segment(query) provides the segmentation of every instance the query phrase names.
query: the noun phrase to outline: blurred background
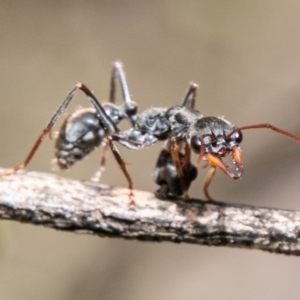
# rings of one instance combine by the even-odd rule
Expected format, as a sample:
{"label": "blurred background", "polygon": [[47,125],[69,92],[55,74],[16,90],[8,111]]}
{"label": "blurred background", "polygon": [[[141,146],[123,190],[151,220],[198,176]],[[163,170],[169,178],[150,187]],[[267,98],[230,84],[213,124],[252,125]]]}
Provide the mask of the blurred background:
{"label": "blurred background", "polygon": [[[39,134],[75,83],[81,81],[91,88],[101,101],[108,100],[109,80],[112,62],[117,60],[123,61],[131,93],[141,111],[152,106],[173,106],[181,102],[190,81],[200,83],[197,107],[206,116],[223,116],[238,126],[268,122],[300,136],[299,108],[300,104],[300,2],[295,0],[279,1],[167,1],[8,1],[0,0],[0,134],[1,138],[0,157],[2,167],[11,167],[22,162]],[[40,227],[4,221],[0,225],[0,299],[14,300],[19,299],[67,299],[131,299],[245,299],[299,299],[300,258],[275,255],[256,251],[188,245],[143,243],[58,232]],[[299,210],[300,146],[284,137],[267,130],[245,131],[242,145],[245,170],[243,179],[235,181],[218,172],[210,190],[212,196],[219,200],[236,203]],[[162,144],[135,153],[119,147],[126,161],[136,189],[153,191],[157,188],[150,177]],[[87,180],[96,169],[101,153],[101,149],[68,171],[58,175]],[[28,169],[50,173],[54,142],[46,139]],[[111,154],[102,182],[119,186],[126,186],[126,182]],[[192,185],[191,196],[203,199],[202,184],[207,170],[200,170],[199,178]],[[90,106],[85,97],[79,93],[67,113],[73,112],[78,106]]]}

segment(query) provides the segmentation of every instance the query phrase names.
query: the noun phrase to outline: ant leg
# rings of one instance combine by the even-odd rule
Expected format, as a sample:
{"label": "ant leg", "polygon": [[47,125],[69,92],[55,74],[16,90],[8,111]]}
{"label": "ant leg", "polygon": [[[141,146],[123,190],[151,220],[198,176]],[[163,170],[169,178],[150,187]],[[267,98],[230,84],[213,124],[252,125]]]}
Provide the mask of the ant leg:
{"label": "ant leg", "polygon": [[179,151],[178,150],[178,146],[175,138],[173,137],[171,137],[170,142],[170,150],[172,158],[173,161],[176,167],[177,172],[180,182],[182,190],[183,197],[184,199],[188,199],[189,198],[186,183],[184,177],[184,175],[180,159]]}
{"label": "ant leg", "polygon": [[[176,166],[172,158],[169,148],[164,147],[161,151],[158,158],[155,168],[153,172],[153,177],[155,181],[160,187],[155,193],[156,196],[161,199],[172,199],[177,197],[182,196],[183,192],[181,183],[181,179],[178,175],[178,170],[177,172]],[[188,157],[188,153],[182,153],[180,150],[178,153],[183,173],[185,186],[187,190],[190,186],[192,181],[196,179],[197,175],[197,167],[190,162]]]}
{"label": "ant leg", "polygon": [[116,146],[112,143],[113,140],[111,136],[108,136],[107,139],[108,140],[108,144],[119,166],[126,178],[128,183],[129,195],[130,201],[129,205],[130,207],[134,207],[135,203],[134,199],[133,186],[133,182],[126,168],[126,165],[119,152]]}
{"label": "ant leg", "polygon": [[118,62],[114,62],[111,75],[110,86],[110,91],[109,100],[111,103],[115,103],[115,90],[116,90],[115,85],[116,75],[119,79],[119,80],[121,87],[123,98],[125,103],[127,104],[131,102],[132,102],[129,91],[124,71],[122,65],[122,63],[117,61]]}
{"label": "ant leg", "polygon": [[103,149],[103,152],[101,158],[100,163],[96,171],[93,175],[90,180],[93,182],[100,182],[100,177],[101,179],[102,174],[105,170],[105,165],[107,160],[108,152],[108,147],[109,147],[108,143],[106,143]]}
{"label": "ant leg", "polygon": [[129,129],[121,132],[117,132],[112,135],[111,136],[112,139],[120,144],[130,150],[139,150],[147,146],[151,146],[159,140],[151,134],[147,133],[144,133],[139,130],[135,128],[131,128]]}
{"label": "ant leg", "polygon": [[109,133],[116,133],[120,131],[117,126],[106,113],[103,107],[97,99],[93,94],[85,85],[81,83],[77,83],[75,87],[75,89],[79,89],[85,93],[88,99],[94,107],[96,110],[99,118],[108,132]]}
{"label": "ant leg", "polygon": [[184,98],[184,100],[182,106],[187,107],[185,108],[190,108],[194,109],[196,98],[198,85],[196,83],[192,82],[191,82],[188,90]]}
{"label": "ant leg", "polygon": [[191,165],[191,149],[186,143],[185,148],[185,154],[184,158],[183,169],[184,169]]}
{"label": "ant leg", "polygon": [[51,138],[51,130],[63,112],[67,107],[70,103],[74,97],[77,90],[78,89],[82,90],[86,95],[90,101],[97,111],[102,122],[109,132],[119,132],[119,129],[117,127],[105,112],[103,108],[99,102],[87,87],[80,83],[78,83],[71,91],[61,105],[57,110],[48,123],[46,127],[45,127],[33,146],[28,155],[22,163],[12,169],[0,174],[0,177],[8,176],[14,174],[19,170],[21,170],[27,167],[39,147],[47,134],[50,134]]}
{"label": "ant leg", "polygon": [[120,84],[122,92],[123,102],[124,100],[125,105],[120,107],[120,117],[129,119],[132,124],[132,126],[134,126],[136,121],[137,115],[137,105],[131,98],[126,79],[122,64],[122,63],[117,61],[113,65],[111,76],[110,85],[110,87],[109,102],[114,103],[115,103],[115,89],[116,91],[115,85],[116,77],[118,77]]}
{"label": "ant leg", "polygon": [[210,195],[208,191],[208,189],[212,180],[214,176],[216,171],[216,167],[212,166],[211,167],[208,173],[204,183],[203,189],[205,196],[208,200],[213,201],[213,199]]}
{"label": "ant leg", "polygon": [[75,94],[77,88],[76,87],[72,89],[72,90],[67,96],[66,98],[61,105],[57,110],[53,116],[36,141],[34,145],[30,151],[24,162],[17,166],[12,169],[0,174],[0,177],[8,176],[14,174],[19,170],[26,168],[26,167],[30,162],[37,150],[47,134],[49,134],[51,139],[51,130],[62,113],[66,108],[72,100]]}
{"label": "ant leg", "polygon": [[[115,105],[116,91],[116,77],[118,77],[120,84],[122,92],[123,99],[125,103],[125,108],[122,107],[118,108],[119,112],[119,119],[117,123],[123,119],[126,114],[126,109],[129,113],[131,107],[136,107],[136,105],[131,99],[126,79],[123,69],[122,64],[118,62],[114,62],[111,73],[110,86],[109,98],[109,102]],[[108,144],[106,144],[104,148],[101,160],[97,170],[93,176],[91,177],[91,181],[98,182],[100,181],[100,178],[105,169],[106,158],[107,156]],[[125,115],[123,111],[121,111],[125,109]]]}
{"label": "ant leg", "polygon": [[50,133],[51,129],[51,128],[46,127],[36,141],[30,152],[24,161],[24,162],[10,170],[8,170],[0,174],[0,177],[3,177],[8,176],[14,174],[19,170],[21,170],[25,168],[29,163],[40,145],[44,139],[47,134]]}
{"label": "ant leg", "polygon": [[113,134],[121,133],[117,126],[106,113],[102,106],[96,98],[92,93],[84,84],[78,83],[76,86],[84,92],[97,111],[99,119],[103,124],[107,130],[108,134],[107,138],[108,144],[112,152],[127,180],[130,193],[129,194],[130,202],[128,206],[133,207],[135,203],[133,197],[134,196],[133,189],[133,183],[131,178],[126,168],[125,163],[120,154],[117,148],[113,143]]}

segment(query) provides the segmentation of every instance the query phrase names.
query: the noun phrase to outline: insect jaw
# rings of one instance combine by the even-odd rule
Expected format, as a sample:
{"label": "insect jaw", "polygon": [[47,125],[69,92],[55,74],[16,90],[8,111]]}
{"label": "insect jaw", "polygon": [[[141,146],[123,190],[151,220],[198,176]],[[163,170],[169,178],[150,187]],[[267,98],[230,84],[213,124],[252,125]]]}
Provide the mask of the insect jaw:
{"label": "insect jaw", "polygon": [[[221,149],[222,151],[217,154],[208,153],[204,154],[204,160],[208,161],[213,167],[218,168],[222,171],[228,176],[235,180],[240,178],[242,176],[243,172],[243,165],[241,157],[241,153],[239,147],[235,146],[231,150]],[[236,166],[237,173],[235,174],[229,170],[229,169],[223,162],[221,158],[225,156],[229,152],[231,152],[233,162]],[[221,155],[218,154],[220,153]]]}

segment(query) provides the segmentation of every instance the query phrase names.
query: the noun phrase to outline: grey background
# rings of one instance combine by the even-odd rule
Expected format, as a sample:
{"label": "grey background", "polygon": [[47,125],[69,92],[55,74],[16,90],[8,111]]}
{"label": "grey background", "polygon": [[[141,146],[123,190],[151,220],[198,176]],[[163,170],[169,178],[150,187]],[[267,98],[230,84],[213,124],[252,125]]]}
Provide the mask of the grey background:
{"label": "grey background", "polygon": [[[1,167],[11,167],[21,162],[53,113],[76,82],[81,81],[91,88],[99,99],[105,101],[108,95],[111,64],[118,59],[123,60],[131,93],[141,110],[153,106],[170,106],[180,103],[191,79],[200,84],[197,106],[205,115],[224,116],[233,123],[240,126],[268,122],[300,135],[299,105],[300,91],[300,2],[295,0],[282,1],[18,1],[0,0],[0,130],[1,144],[0,151]],[[223,248],[213,248],[188,245],[158,244],[108,239],[57,232],[47,229],[1,221],[0,234],[0,299],[175,299],[283,299],[299,299],[300,260],[296,257],[280,256],[262,252]],[[219,172],[212,184],[211,193],[216,199],[232,202],[289,209],[300,209],[299,194],[300,190],[299,177],[300,172],[299,145],[266,130],[245,131],[242,147],[245,170],[242,180],[234,181]],[[138,152],[131,152],[120,147],[137,189],[153,191],[156,187],[150,178],[161,144]],[[82,179],[89,178],[97,166],[102,151],[97,151],[61,176]],[[50,172],[50,162],[53,157],[53,142],[47,138],[28,169]],[[126,182],[111,155],[102,182],[126,187]],[[206,170],[200,170],[200,175],[190,191],[192,196],[203,198],[202,185]],[[88,102],[83,95],[78,95],[68,112],[74,111],[79,105],[88,106]]]}

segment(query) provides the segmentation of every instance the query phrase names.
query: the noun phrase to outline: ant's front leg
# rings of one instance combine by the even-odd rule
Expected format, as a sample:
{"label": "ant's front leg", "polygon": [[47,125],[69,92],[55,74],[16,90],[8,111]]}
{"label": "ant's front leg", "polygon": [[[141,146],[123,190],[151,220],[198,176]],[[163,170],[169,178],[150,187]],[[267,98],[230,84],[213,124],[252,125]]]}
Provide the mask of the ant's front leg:
{"label": "ant's front leg", "polygon": [[176,168],[177,174],[180,181],[180,185],[182,190],[182,194],[184,199],[188,199],[189,197],[188,192],[188,188],[184,178],[183,167],[180,158],[180,152],[178,148],[179,148],[175,137],[171,137],[169,141],[170,143],[170,150],[172,159],[174,164]]}
{"label": "ant's front leg", "polygon": [[155,181],[160,187],[155,193],[158,198],[163,199],[171,199],[179,197],[184,195],[184,191],[182,187],[182,178],[184,181],[184,187],[188,190],[192,182],[196,179],[198,172],[197,167],[191,163],[190,156],[190,150],[187,145],[185,148],[185,154],[180,151],[178,152],[181,168],[182,166],[183,177],[184,178],[180,177],[175,164],[172,157],[170,150],[165,148],[161,151],[157,161],[156,166],[154,170],[153,175]]}
{"label": "ant's front leg", "polygon": [[205,196],[208,200],[213,201],[213,199],[210,195],[208,191],[208,189],[214,176],[216,172],[216,167],[212,166],[211,166],[209,171],[207,175],[204,183],[203,190]]}
{"label": "ant's front leg", "polygon": [[158,138],[151,134],[145,132],[141,132],[139,129],[133,128],[131,128],[125,131],[121,131],[117,132],[111,136],[112,140],[117,142],[123,146],[130,150],[139,150],[145,147],[150,146],[157,142]]}

